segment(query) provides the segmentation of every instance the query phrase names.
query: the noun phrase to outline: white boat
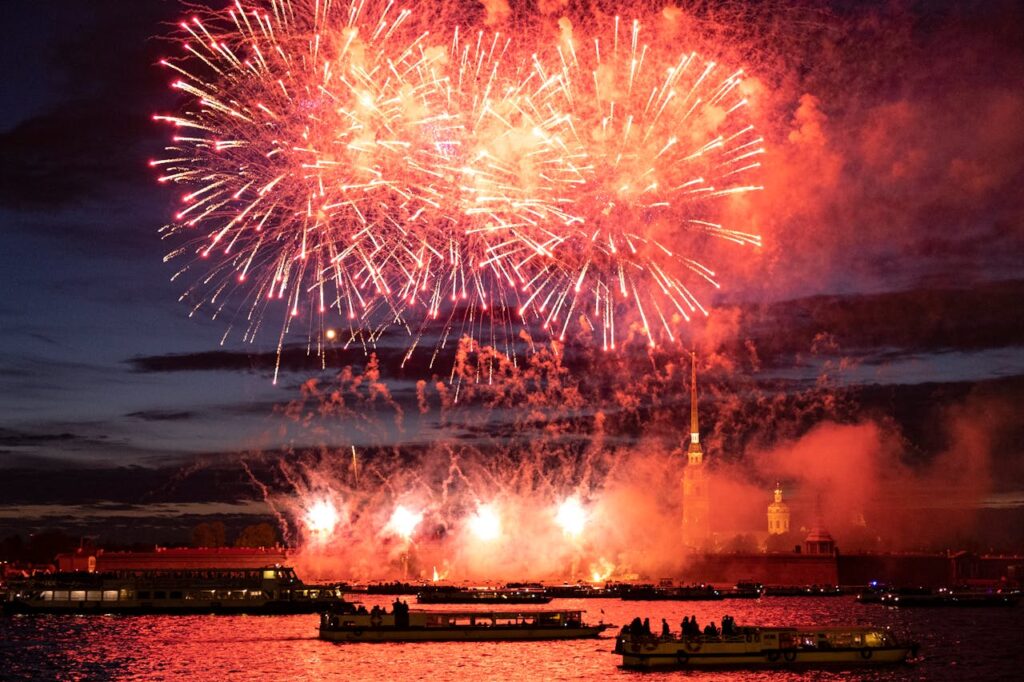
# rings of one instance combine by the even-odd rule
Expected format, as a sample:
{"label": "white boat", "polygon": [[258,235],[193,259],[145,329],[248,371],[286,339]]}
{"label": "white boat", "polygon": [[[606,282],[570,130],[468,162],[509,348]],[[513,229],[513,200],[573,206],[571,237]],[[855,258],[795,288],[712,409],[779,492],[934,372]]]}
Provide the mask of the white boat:
{"label": "white boat", "polygon": [[331,608],[337,611],[355,609],[343,597],[341,586],[303,584],[291,567],[270,566],[262,568],[218,569],[126,570],[108,573],[56,573],[36,576],[12,591],[8,600],[2,603],[5,612],[83,614],[285,614],[316,613]]}
{"label": "white boat", "polygon": [[589,625],[582,622],[583,611],[430,611],[410,610],[405,613],[325,613],[320,617],[319,638],[336,642],[412,642],[517,640],[522,641],[578,639],[596,637],[609,625]]}
{"label": "white boat", "polygon": [[839,666],[843,667],[902,663],[917,652],[917,644],[898,636],[888,628],[851,626],[822,628],[811,626],[778,628],[758,627],[739,627],[729,636],[710,636],[662,637],[624,632],[617,637],[615,652],[621,655],[623,667],[634,669],[729,667]]}

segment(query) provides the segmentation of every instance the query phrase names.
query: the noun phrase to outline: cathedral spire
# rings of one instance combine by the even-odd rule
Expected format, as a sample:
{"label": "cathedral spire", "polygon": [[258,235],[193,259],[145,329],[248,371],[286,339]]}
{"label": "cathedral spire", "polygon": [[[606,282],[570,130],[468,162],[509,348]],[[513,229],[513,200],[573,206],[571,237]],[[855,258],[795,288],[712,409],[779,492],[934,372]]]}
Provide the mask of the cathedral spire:
{"label": "cathedral spire", "polygon": [[691,434],[693,434],[694,442],[697,442],[697,434],[699,433],[698,418],[698,404],[696,380],[697,381],[695,352],[691,351]]}
{"label": "cathedral spire", "polygon": [[694,464],[700,464],[703,455],[699,440],[698,401],[697,389],[696,358],[695,352],[691,351],[691,423],[690,442],[688,450],[689,456],[689,461]]}

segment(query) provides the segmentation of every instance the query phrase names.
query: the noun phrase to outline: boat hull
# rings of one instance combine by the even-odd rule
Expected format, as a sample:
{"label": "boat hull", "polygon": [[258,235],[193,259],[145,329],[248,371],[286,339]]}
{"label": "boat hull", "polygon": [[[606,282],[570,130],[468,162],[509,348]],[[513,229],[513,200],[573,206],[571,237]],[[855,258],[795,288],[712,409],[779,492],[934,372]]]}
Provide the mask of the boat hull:
{"label": "boat hull", "polygon": [[401,628],[387,627],[320,629],[320,638],[327,641],[356,643],[363,642],[459,642],[563,640],[596,638],[604,628],[600,626],[544,628],[520,627],[481,627],[445,629],[437,628]]}
{"label": "boat hull", "polygon": [[690,652],[683,646],[677,645],[671,648],[661,647],[654,651],[628,652],[623,653],[622,667],[643,670],[692,668],[732,667],[743,668],[757,667],[762,668],[779,668],[799,666],[818,667],[852,667],[899,664],[906,661],[911,656],[911,647],[903,647],[817,651],[795,651],[785,652],[769,650],[741,652]]}

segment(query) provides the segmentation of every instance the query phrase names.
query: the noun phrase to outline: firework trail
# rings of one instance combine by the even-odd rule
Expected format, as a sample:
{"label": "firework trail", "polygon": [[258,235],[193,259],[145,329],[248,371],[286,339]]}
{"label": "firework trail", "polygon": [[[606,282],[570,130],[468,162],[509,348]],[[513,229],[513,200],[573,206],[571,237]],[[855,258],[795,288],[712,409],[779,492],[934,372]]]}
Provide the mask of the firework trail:
{"label": "firework trail", "polygon": [[154,117],[176,128],[166,158],[151,162],[162,171],[161,180],[188,188],[164,236],[185,241],[166,257],[188,259],[175,275],[194,278],[183,296],[193,307],[231,316],[251,342],[275,302],[284,312],[278,339],[279,355],[289,331],[300,321],[318,345],[337,336],[329,320],[346,320],[351,341],[373,342],[391,324],[404,325],[413,337],[408,354],[440,319],[440,348],[453,333],[510,350],[520,325],[537,324],[562,337],[575,316],[602,334],[604,348],[613,348],[635,317],[652,345],[662,329],[671,340],[678,322],[703,309],[693,292],[693,277],[717,285],[709,268],[676,253],[674,239],[659,236],[690,229],[742,243],[758,243],[758,237],[714,223],[714,201],[759,187],[748,178],[764,148],[752,127],[744,121],[739,71],[726,76],[694,54],[669,54],[639,41],[639,23],[614,27],[578,50],[569,31],[550,50],[497,33],[454,28],[447,38],[430,33],[427,20],[391,3],[275,0],[249,5],[238,0],[222,12],[202,12],[181,23],[183,56],[162,61],[189,102],[181,112]]}

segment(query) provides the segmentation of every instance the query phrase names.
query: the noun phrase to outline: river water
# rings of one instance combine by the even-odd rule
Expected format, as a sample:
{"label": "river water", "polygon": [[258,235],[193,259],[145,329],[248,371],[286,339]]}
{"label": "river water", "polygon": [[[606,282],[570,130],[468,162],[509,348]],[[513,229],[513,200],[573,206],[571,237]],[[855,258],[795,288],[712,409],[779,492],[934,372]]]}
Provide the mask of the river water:
{"label": "river water", "polygon": [[[549,608],[587,610],[586,620],[623,624],[636,615],[650,618],[654,630],[665,617],[676,631],[684,615],[696,615],[701,625],[730,613],[739,625],[831,625],[854,624],[891,625],[909,630],[921,645],[922,661],[897,667],[840,671],[758,671],[639,673],[619,669],[620,658],[612,654],[614,629],[606,631],[602,639],[536,643],[334,644],[316,639],[317,616],[0,616],[0,679],[5,680],[285,680],[501,680],[660,680],[696,677],[718,680],[1024,680],[1024,608],[890,610],[876,605],[860,605],[851,598],[770,598],[708,602],[625,602],[617,600],[554,600]],[[357,596],[367,606],[391,604],[390,596]]]}

